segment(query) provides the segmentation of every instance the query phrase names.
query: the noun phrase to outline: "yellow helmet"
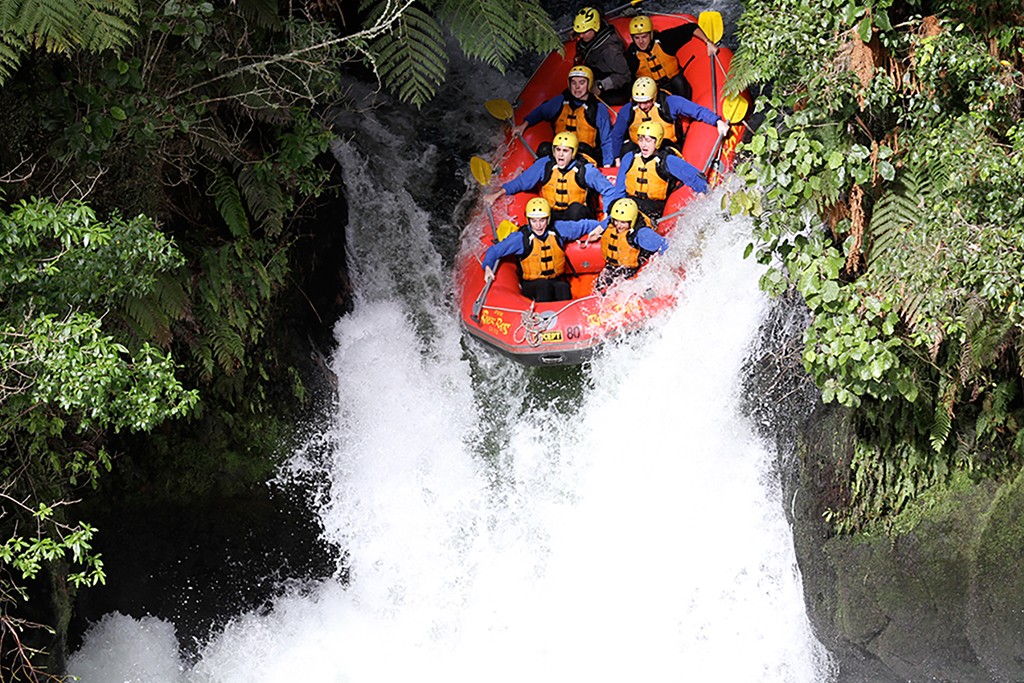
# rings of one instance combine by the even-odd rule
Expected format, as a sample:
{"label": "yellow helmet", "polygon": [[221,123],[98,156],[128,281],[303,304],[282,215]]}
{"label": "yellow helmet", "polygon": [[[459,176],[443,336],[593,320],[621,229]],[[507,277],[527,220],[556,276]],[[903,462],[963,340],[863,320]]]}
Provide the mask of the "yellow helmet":
{"label": "yellow helmet", "polygon": [[554,136],[552,143],[552,150],[557,147],[562,146],[571,148],[575,157],[579,144],[577,135],[573,132],[569,131],[562,131]]}
{"label": "yellow helmet", "polygon": [[583,77],[587,79],[588,83],[588,89],[594,82],[594,75],[592,69],[584,65],[577,65],[572,67],[568,74],[567,81],[571,81],[572,77]]}
{"label": "yellow helmet", "polygon": [[636,223],[639,212],[637,203],[631,198],[627,197],[623,197],[614,202],[610,208],[609,215],[610,219],[625,221],[629,223],[630,227],[634,227]]}
{"label": "yellow helmet", "polygon": [[548,200],[542,197],[534,197],[529,200],[526,205],[525,212],[527,218],[539,218],[543,217],[550,218],[551,212],[551,208]]}
{"label": "yellow helmet", "polygon": [[661,122],[652,120],[641,123],[637,129],[637,137],[645,136],[654,138],[656,141],[656,146],[660,146],[661,143],[664,137],[664,128]]}
{"label": "yellow helmet", "polygon": [[657,84],[652,77],[645,76],[636,79],[632,87],[632,100],[635,102],[645,102],[654,99],[657,94]]}
{"label": "yellow helmet", "polygon": [[649,16],[639,15],[631,19],[629,26],[629,33],[632,35],[644,34],[653,31],[653,24]]}
{"label": "yellow helmet", "polygon": [[592,30],[596,31],[600,29],[600,14],[594,7],[584,7],[576,14],[573,24],[573,31],[578,34],[586,32],[588,30]]}

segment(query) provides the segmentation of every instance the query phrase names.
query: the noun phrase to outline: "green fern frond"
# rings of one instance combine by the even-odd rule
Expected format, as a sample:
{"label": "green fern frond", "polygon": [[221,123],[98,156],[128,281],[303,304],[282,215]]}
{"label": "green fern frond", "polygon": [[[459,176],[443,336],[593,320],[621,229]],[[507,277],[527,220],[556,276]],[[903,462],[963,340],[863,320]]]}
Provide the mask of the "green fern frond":
{"label": "green fern frond", "polygon": [[489,2],[485,0],[446,0],[439,9],[439,16],[452,30],[466,55],[470,57],[479,59],[501,71],[513,60],[521,46],[517,20],[510,4],[503,2]]}
{"label": "green fern frond", "polygon": [[231,374],[240,366],[245,355],[245,346],[241,337],[235,329],[223,320],[215,319],[211,328],[208,332],[212,353],[218,364],[225,373]]}
{"label": "green fern frond", "polygon": [[396,93],[400,100],[421,106],[433,96],[446,75],[447,65],[444,37],[440,27],[433,17],[415,7],[409,7],[395,23],[393,30],[373,41],[370,46],[372,64],[387,88]]}
{"label": "green fern frond", "polygon": [[477,58],[503,72],[521,50],[528,49],[545,52],[561,48],[562,44],[554,31],[549,17],[536,3],[513,0],[443,0],[438,9],[438,15],[458,41],[465,54],[472,58]]}
{"label": "green fern frond", "polygon": [[246,166],[239,172],[238,183],[247,204],[254,218],[260,223],[269,236],[279,235],[283,227],[283,221],[288,196],[270,170],[268,166]]}
{"label": "green fern frond", "polygon": [[6,81],[14,72],[17,68],[20,62],[20,57],[24,50],[24,44],[16,40],[9,34],[4,32],[0,32],[0,85],[3,85]]}
{"label": "green fern frond", "polygon": [[81,46],[96,53],[106,49],[119,49],[132,43],[135,33],[134,25],[139,19],[139,9],[137,3],[129,0],[88,0],[82,3],[82,9],[85,16],[81,26],[82,35]]}
{"label": "green fern frond", "polygon": [[940,386],[941,390],[937,400],[932,424],[929,435],[930,444],[936,453],[941,452],[947,441],[951,430],[954,413],[954,409],[960,385],[957,381],[943,381]]}
{"label": "green fern frond", "polygon": [[117,49],[129,45],[134,35],[133,23],[137,21],[139,14],[138,4],[133,0],[0,0],[0,23],[4,28],[4,33],[24,41],[26,46],[44,49],[50,52],[70,53],[78,48],[96,52],[106,49]]}
{"label": "green fern frond", "polygon": [[166,313],[160,309],[154,297],[138,297],[130,296],[123,302],[123,308],[126,315],[135,328],[136,335],[142,339],[154,339],[162,346],[166,347],[171,342],[170,320]]}
{"label": "green fern frond", "polygon": [[224,220],[232,234],[236,238],[245,236],[250,233],[250,226],[238,187],[231,175],[221,166],[214,170],[214,180],[210,187],[210,191],[218,211]]}

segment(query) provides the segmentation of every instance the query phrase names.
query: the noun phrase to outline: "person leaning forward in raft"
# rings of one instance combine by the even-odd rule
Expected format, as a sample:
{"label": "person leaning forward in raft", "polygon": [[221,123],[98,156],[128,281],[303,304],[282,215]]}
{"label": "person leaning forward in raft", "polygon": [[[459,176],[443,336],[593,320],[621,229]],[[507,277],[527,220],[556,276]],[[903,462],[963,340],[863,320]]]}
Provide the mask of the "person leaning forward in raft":
{"label": "person leaning forward in raft", "polygon": [[[598,99],[591,91],[594,81],[593,71],[588,66],[576,65],[570,70],[568,76],[568,88],[562,93],[544,102],[526,115],[524,121],[513,129],[513,134],[521,135],[526,129],[543,121],[552,122],[555,135],[564,131],[575,133],[579,143],[579,152],[590,157],[598,165],[613,165],[614,157],[611,134],[612,126],[610,108]],[[543,144],[538,147],[538,153],[542,155],[547,153]]]}
{"label": "person leaning forward in raft", "polygon": [[[536,197],[528,200],[525,211],[528,223],[487,249],[482,263],[485,281],[490,282],[495,278],[495,269],[500,258],[516,256],[522,294],[538,302],[571,300],[571,284],[565,278],[568,264],[564,245],[585,235],[597,225],[597,221],[552,221],[552,210],[547,200],[542,197]],[[592,238],[597,239],[598,232]]]}
{"label": "person leaning forward in raft", "polygon": [[630,151],[623,156],[616,180],[616,187],[624,189],[626,195],[634,199],[644,214],[653,218],[659,217],[663,214],[668,195],[683,182],[697,192],[706,192],[708,188],[707,180],[699,170],[681,157],[677,151],[671,147],[661,148],[664,132],[661,122],[649,121],[638,126],[638,152]]}
{"label": "person leaning forward in raft", "polygon": [[575,220],[595,217],[597,209],[597,194],[601,194],[605,207],[624,193],[612,185],[596,166],[577,156],[578,140],[575,134],[567,131],[558,134],[553,138],[551,155],[539,158],[519,175],[504,183],[498,191],[485,195],[484,199],[489,205],[505,194],[511,195],[523,192],[536,192],[549,202],[554,220]]}
{"label": "person leaning forward in raft", "polygon": [[608,215],[603,221],[586,220],[563,222],[558,224],[558,229],[566,235],[587,234],[587,241],[595,241],[599,235],[602,253],[605,260],[605,266],[594,281],[594,290],[603,294],[616,280],[634,277],[647,260],[656,253],[663,253],[668,247],[668,241],[653,229],[651,220],[640,212],[637,202],[627,196],[614,201],[609,210]]}
{"label": "person leaning forward in raft", "polygon": [[616,158],[621,158],[626,151],[636,150],[638,126],[649,121],[658,121],[663,127],[665,144],[678,150],[682,149],[683,135],[679,123],[681,118],[694,119],[716,127],[723,137],[728,134],[730,124],[714,112],[683,97],[672,95],[663,90],[659,90],[654,80],[649,77],[640,77],[632,84],[631,101],[620,110],[611,134]]}
{"label": "person leaning forward in raft", "polygon": [[632,79],[632,73],[627,62],[625,45],[615,28],[603,20],[600,12],[595,7],[584,7],[575,15],[573,29],[577,37],[574,64],[587,66],[592,69],[596,80],[593,87],[595,94],[610,106],[618,106],[624,104],[629,99],[629,86]]}
{"label": "person leaning forward in raft", "polygon": [[688,99],[692,93],[692,88],[683,75],[687,64],[681,66],[675,55],[683,46],[695,37],[706,43],[708,56],[713,58],[718,53],[718,46],[710,40],[697,23],[686,23],[658,32],[654,31],[651,17],[641,15],[631,18],[629,26],[631,44],[627,47],[626,58],[634,77],[651,77],[656,83],[658,88]]}

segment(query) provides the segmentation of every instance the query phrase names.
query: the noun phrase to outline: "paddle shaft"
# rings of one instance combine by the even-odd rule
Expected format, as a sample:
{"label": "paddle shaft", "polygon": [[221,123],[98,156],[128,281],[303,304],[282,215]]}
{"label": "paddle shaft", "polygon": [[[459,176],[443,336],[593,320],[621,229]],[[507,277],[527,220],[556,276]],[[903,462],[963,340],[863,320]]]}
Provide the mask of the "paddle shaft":
{"label": "paddle shaft", "polygon": [[[520,133],[516,132],[516,137],[518,137],[524,147],[528,150],[531,155],[533,159],[537,159],[538,155],[529,143],[525,139]],[[508,119],[509,125],[515,128],[515,125],[513,119]]]}
{"label": "paddle shaft", "polygon": [[492,238],[494,243],[498,243],[497,233],[497,229],[490,204],[485,204],[487,213],[492,230]]}
{"label": "paddle shaft", "polygon": [[685,208],[676,211],[671,214],[662,217],[657,220],[655,224],[659,225],[671,219],[679,216],[684,213],[686,209]]}
{"label": "paddle shaft", "polygon": [[720,153],[725,137],[724,135],[719,134],[717,141],[702,170],[702,174],[706,175],[711,167],[717,159]]}
{"label": "paddle shaft", "polygon": [[479,322],[480,313],[483,307],[490,288],[493,283],[493,279],[486,282],[479,295],[474,303],[471,315],[471,319],[475,322]]}

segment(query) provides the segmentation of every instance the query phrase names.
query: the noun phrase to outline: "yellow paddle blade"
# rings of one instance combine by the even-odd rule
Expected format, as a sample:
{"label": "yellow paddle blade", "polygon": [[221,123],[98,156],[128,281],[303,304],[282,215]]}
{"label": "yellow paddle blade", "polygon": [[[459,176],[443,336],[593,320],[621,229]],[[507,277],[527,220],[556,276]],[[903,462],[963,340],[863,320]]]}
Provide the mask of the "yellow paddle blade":
{"label": "yellow paddle blade", "polygon": [[509,235],[517,230],[518,228],[513,222],[504,218],[498,226],[496,232],[496,236],[499,242]]}
{"label": "yellow paddle blade", "polygon": [[724,32],[723,21],[720,13],[716,11],[704,11],[699,14],[698,22],[699,26],[710,41],[716,44],[721,40]]}
{"label": "yellow paddle blade", "polygon": [[500,120],[511,121],[513,117],[513,106],[508,100],[502,99],[493,99],[485,101],[484,106],[491,115]]}
{"label": "yellow paddle blade", "polygon": [[738,123],[744,119],[747,113],[749,104],[745,97],[734,95],[725,98],[722,102],[722,115],[731,123]]}
{"label": "yellow paddle blade", "polygon": [[477,156],[473,156],[470,163],[471,171],[476,180],[484,187],[489,183],[493,170],[489,163],[481,157]]}

